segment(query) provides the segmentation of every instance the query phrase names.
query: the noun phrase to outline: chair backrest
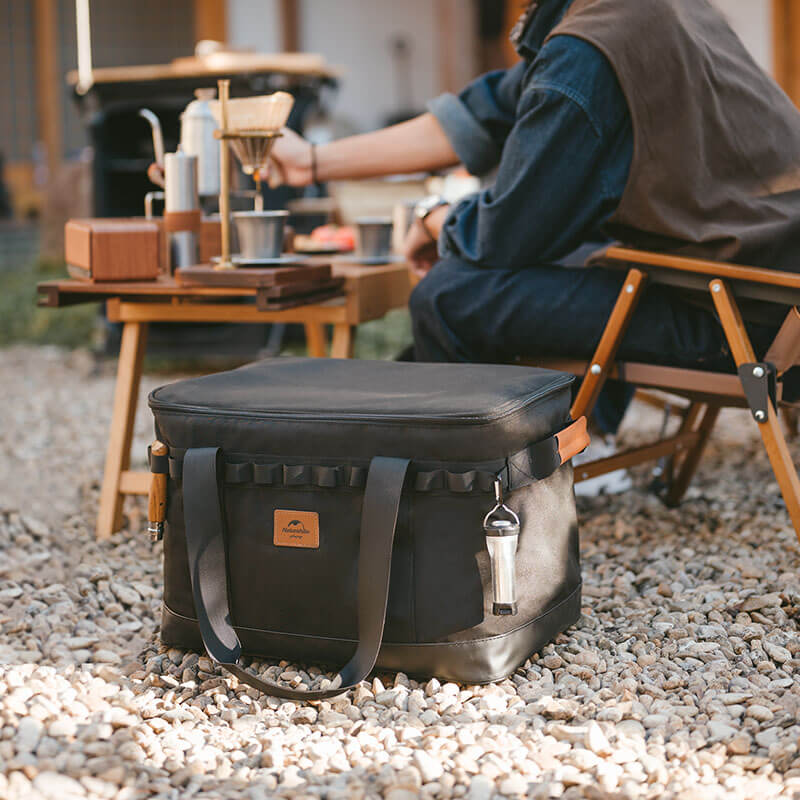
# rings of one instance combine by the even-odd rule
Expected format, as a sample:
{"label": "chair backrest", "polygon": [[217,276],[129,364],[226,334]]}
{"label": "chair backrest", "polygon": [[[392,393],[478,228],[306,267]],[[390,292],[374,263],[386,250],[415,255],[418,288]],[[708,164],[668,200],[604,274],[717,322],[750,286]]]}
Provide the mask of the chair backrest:
{"label": "chair backrest", "polygon": [[766,362],[774,364],[779,376],[794,366],[800,366],[800,309],[795,305],[789,312],[765,357]]}

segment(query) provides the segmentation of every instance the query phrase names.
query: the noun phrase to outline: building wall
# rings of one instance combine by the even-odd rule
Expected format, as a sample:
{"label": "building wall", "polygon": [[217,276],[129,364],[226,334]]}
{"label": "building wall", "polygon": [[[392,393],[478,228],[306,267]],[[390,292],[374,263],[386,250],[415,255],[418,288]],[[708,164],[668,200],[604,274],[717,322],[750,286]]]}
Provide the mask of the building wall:
{"label": "building wall", "polygon": [[[412,108],[423,109],[426,100],[441,92],[440,82],[438,32],[435,0],[300,0],[300,47],[305,51],[320,53],[330,62],[343,68],[344,76],[333,107],[335,114],[351,122],[357,130],[376,128],[391,114],[410,101]],[[274,0],[228,0],[228,20],[229,40],[236,46],[252,47],[268,52],[279,48],[278,5]],[[399,35],[410,44],[410,96],[406,99],[398,86],[400,76],[393,62],[391,40]],[[471,14],[466,13],[454,21],[467,59],[459,59],[458,70],[472,73],[475,60]],[[467,0],[461,0],[466,11],[473,5]]]}
{"label": "building wall", "polygon": [[771,73],[773,69],[772,48],[772,0],[713,0],[718,7],[724,12],[732,26],[753,55],[757,62],[766,70]]}
{"label": "building wall", "polygon": [[[304,50],[320,52],[331,62],[343,66],[344,77],[333,107],[336,115],[351,120],[354,128],[364,130],[379,126],[406,98],[400,97],[389,42],[397,34],[407,38],[411,45],[410,104],[419,107],[442,90],[436,9],[439,0],[299,0],[301,15],[301,45]],[[136,0],[96,0],[92,2],[94,56],[97,66],[163,61],[192,51],[192,0]],[[34,78],[32,3],[19,0],[0,0],[0,107],[6,111],[0,120],[0,148],[11,161],[31,159],[37,141]],[[234,45],[268,52],[280,49],[279,0],[227,0],[229,38]],[[771,0],[715,0],[762,67],[772,70],[772,37]],[[469,0],[456,0],[455,6],[463,5],[465,13],[456,15],[459,73],[464,82],[477,70],[476,48],[471,46],[475,36]],[[56,0],[61,36],[61,63],[64,71],[75,66],[74,0]],[[63,107],[64,156],[74,154],[86,140],[65,87]]]}
{"label": "building wall", "polygon": [[[399,35],[407,38],[411,46],[411,105],[422,109],[426,100],[441,92],[436,0],[299,0],[301,21],[300,42],[303,50],[322,53],[330,62],[344,67],[344,76],[333,107],[337,116],[350,120],[356,129],[365,130],[378,126],[401,104],[390,46],[391,37]],[[277,0],[228,0],[228,21],[229,39],[234,45],[269,52],[280,48],[279,7]],[[768,70],[772,70],[771,21],[771,0],[715,0],[759,63]],[[476,47],[471,45],[475,35],[469,1],[459,0],[466,12],[455,20],[460,29],[455,33],[467,54],[459,65],[459,72],[465,82],[477,69]]]}
{"label": "building wall", "polygon": [[279,3],[275,0],[227,0],[227,20],[228,40],[237,47],[248,48],[261,52],[277,52],[280,48]]}
{"label": "building wall", "polygon": [[34,25],[32,4],[15,3],[10,0],[0,1],[0,152],[5,159],[12,161],[32,159],[38,124],[35,91],[33,35]]}
{"label": "building wall", "polygon": [[[194,11],[193,0],[135,0],[106,0],[90,4],[93,67],[98,67],[169,63],[173,58],[192,55],[194,47]],[[58,21],[61,51],[60,56],[61,68],[64,74],[77,67],[77,41],[74,0],[58,0]],[[87,142],[85,123],[80,117],[70,92],[65,85],[62,109],[63,153],[64,157],[74,157]]]}

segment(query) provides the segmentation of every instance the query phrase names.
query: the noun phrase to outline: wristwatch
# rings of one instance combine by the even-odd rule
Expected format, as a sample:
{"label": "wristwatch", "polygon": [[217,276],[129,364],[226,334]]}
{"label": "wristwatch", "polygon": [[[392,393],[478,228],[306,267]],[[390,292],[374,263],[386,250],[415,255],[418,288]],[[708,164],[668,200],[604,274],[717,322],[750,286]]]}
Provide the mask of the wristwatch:
{"label": "wristwatch", "polygon": [[436,241],[436,237],[431,232],[426,224],[427,219],[433,211],[440,207],[448,204],[446,200],[440,195],[433,195],[422,199],[416,205],[414,209],[414,214],[421,224],[432,240]]}

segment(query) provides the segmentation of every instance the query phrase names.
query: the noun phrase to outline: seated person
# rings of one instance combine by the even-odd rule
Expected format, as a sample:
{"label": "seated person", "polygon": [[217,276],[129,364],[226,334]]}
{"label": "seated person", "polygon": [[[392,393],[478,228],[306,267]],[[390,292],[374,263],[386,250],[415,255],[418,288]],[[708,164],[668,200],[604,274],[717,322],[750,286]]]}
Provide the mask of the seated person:
{"label": "seated person", "polygon": [[[440,169],[462,162],[475,175],[498,169],[492,186],[449,207],[435,200],[422,204],[406,243],[406,256],[423,278],[409,301],[418,361],[510,362],[517,356],[591,357],[625,278],[623,272],[562,266],[569,254],[588,243],[616,239],[632,246],[781,269],[800,269],[800,113],[768,75],[761,71],[710,0],[543,0],[531,3],[512,36],[521,59],[513,68],[484,75],[457,95],[446,94],[430,102],[428,113],[403,124],[314,148],[291,131],[275,144],[270,180],[302,187],[311,182]],[[674,289],[655,284],[645,290],[620,350],[620,358],[692,368],[733,369],[729,350],[713,309]],[[598,406],[594,421],[607,433],[616,431],[629,395],[618,391]],[[748,327],[759,358],[783,321],[766,317],[754,308]]]}

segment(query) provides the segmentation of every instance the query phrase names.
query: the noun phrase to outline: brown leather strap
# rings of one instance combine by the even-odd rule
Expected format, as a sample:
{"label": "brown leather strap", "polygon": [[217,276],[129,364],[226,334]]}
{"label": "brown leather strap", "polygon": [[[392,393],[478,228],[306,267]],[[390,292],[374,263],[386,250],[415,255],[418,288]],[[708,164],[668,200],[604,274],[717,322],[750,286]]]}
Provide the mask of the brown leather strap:
{"label": "brown leather strap", "polygon": [[585,416],[582,416],[556,435],[558,451],[562,464],[566,462],[584,450],[590,443],[590,438],[587,426],[587,420]]}
{"label": "brown leather strap", "polygon": [[175,232],[188,231],[199,232],[201,227],[202,215],[200,210],[192,210],[194,211],[172,212],[165,212],[163,217],[164,221],[164,230],[170,233]]}

